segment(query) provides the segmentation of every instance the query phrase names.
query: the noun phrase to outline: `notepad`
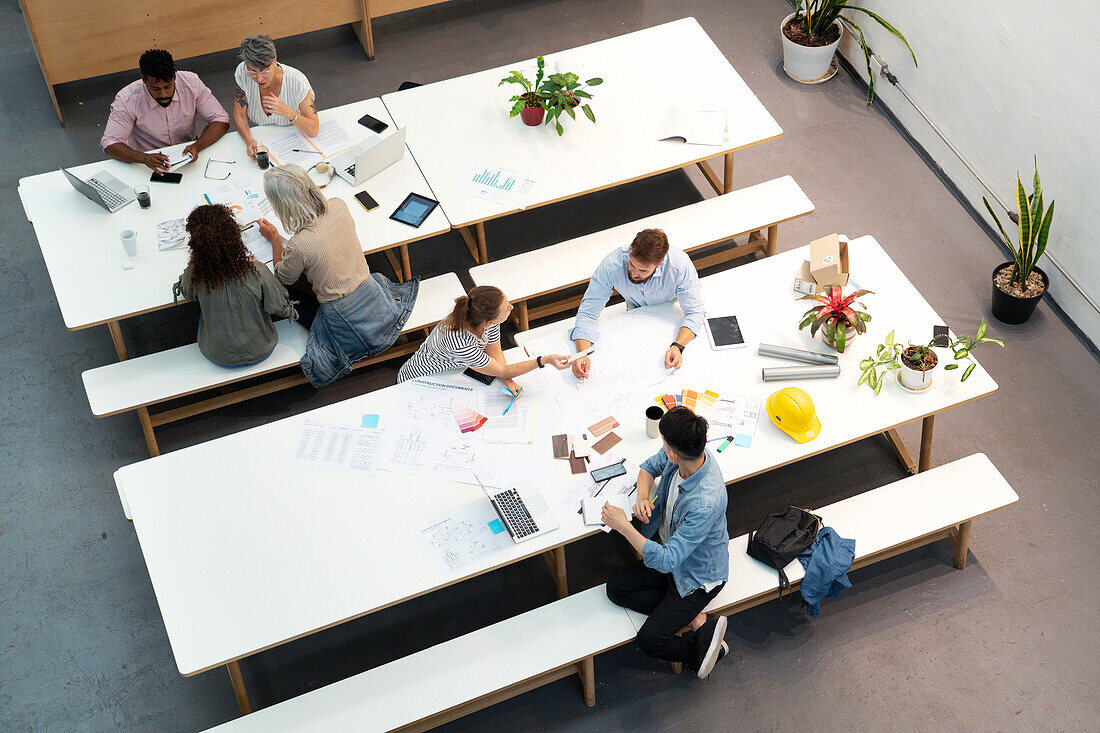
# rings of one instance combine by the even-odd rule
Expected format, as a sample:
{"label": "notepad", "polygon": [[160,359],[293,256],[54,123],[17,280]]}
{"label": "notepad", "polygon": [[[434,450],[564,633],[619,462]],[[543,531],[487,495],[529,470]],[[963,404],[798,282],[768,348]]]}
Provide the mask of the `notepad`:
{"label": "notepad", "polygon": [[601,517],[602,508],[606,502],[620,508],[630,517],[633,507],[630,494],[618,494],[609,496],[598,496],[582,499],[582,511],[584,524],[590,526],[600,526],[606,532],[611,531],[611,527],[603,524]]}

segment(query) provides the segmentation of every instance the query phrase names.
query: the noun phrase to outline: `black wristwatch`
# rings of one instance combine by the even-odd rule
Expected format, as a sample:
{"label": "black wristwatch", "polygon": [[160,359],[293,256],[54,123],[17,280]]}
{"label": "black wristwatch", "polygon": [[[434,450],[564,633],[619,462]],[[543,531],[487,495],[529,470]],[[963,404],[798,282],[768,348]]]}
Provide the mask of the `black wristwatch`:
{"label": "black wristwatch", "polygon": [[536,356],[536,361],[538,368],[543,368],[544,365],[542,361],[542,357],[540,356]]}
{"label": "black wristwatch", "polygon": [[674,346],[678,348],[681,353],[683,353],[685,348],[683,345],[675,341],[671,343],[670,347]]}

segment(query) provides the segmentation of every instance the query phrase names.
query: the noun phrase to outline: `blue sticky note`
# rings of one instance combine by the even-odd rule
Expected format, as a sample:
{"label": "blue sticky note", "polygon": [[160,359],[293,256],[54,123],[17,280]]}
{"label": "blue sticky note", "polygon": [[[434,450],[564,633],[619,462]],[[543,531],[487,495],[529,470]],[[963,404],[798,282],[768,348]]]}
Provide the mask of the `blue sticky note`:
{"label": "blue sticky note", "polygon": [[753,436],[744,434],[737,434],[735,437],[734,444],[735,446],[748,448],[751,447]]}
{"label": "blue sticky note", "polygon": [[377,428],[379,423],[379,414],[364,414],[362,418],[361,427],[364,428]]}
{"label": "blue sticky note", "polygon": [[505,527],[499,519],[495,519],[488,523],[488,526],[493,533],[494,534],[498,534],[505,531]]}

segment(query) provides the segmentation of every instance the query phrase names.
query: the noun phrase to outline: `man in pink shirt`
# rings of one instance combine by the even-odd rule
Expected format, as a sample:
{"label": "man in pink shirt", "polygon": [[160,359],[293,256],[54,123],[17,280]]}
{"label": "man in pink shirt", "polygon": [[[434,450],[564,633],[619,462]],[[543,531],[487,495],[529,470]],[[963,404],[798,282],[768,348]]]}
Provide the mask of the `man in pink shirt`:
{"label": "man in pink shirt", "polygon": [[[154,170],[167,170],[168,156],[145,151],[195,140],[183,150],[197,158],[198,152],[220,139],[230,127],[228,114],[195,72],[177,71],[170,52],[152,48],[141,55],[139,62],[142,79],[130,84],[117,93],[100,143],[107,155],[124,162],[141,163]],[[197,116],[208,123],[196,140],[195,131]]]}

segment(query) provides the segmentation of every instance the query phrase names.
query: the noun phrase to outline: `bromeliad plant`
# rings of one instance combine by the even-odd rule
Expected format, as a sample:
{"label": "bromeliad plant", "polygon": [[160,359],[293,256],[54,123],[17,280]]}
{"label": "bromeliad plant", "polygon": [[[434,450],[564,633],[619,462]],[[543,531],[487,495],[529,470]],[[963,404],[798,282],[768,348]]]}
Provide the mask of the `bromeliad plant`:
{"label": "bromeliad plant", "polygon": [[1018,224],[1018,246],[1010,239],[996,214],[984,196],[983,202],[997,226],[1005,242],[1014,255],[1013,271],[1010,275],[1010,282],[1019,283],[1021,288],[1025,288],[1029,276],[1046,248],[1054,211],[1054,201],[1044,210],[1042,188],[1036,160],[1032,194],[1027,194],[1018,173],[1016,196],[1019,213]]}
{"label": "bromeliad plant", "polygon": [[823,340],[842,354],[845,350],[849,336],[848,331],[854,331],[854,335],[866,332],[866,324],[872,317],[864,310],[856,310],[852,304],[864,309],[863,303],[854,303],[859,298],[874,291],[858,290],[844,297],[842,288],[833,286],[824,294],[802,296],[799,300],[812,300],[819,304],[806,311],[799,325],[800,330],[809,326],[812,338],[821,329]]}
{"label": "bromeliad plant", "polygon": [[[887,374],[902,368],[903,363],[913,369],[922,370],[921,366],[930,360],[934,367],[937,358],[932,349],[934,342],[923,345],[904,345],[895,342],[893,330],[886,337],[885,342],[876,347],[875,354],[860,362],[861,376],[857,385],[866,384],[877,394],[882,390]],[[966,381],[976,367],[972,354],[973,350],[985,343],[995,343],[1004,348],[1004,343],[999,340],[986,337],[987,324],[984,317],[974,337],[961,336],[948,343],[947,347],[952,352],[953,362],[944,366],[944,371],[951,371],[960,368],[960,363],[967,364],[959,381]]]}
{"label": "bromeliad plant", "polygon": [[917,65],[915,54],[903,34],[878,14],[867,9],[847,4],[850,0],[799,0],[796,21],[803,24],[807,37],[824,36],[838,19],[858,40],[865,58],[868,81],[866,103],[869,107],[874,100],[875,79],[871,64],[871,54],[860,26],[850,18],[840,13],[845,10],[859,11],[869,16],[888,32],[902,41],[910,52],[915,66]]}
{"label": "bromeliad plant", "polygon": [[589,120],[595,123],[596,119],[590,105],[582,100],[592,100],[592,95],[582,87],[592,87],[602,84],[602,78],[594,77],[581,84],[578,74],[570,72],[550,75],[539,87],[547,113],[546,124],[553,122],[559,136],[563,135],[564,129],[559,119],[563,112],[576,119],[574,108],[579,106]]}

